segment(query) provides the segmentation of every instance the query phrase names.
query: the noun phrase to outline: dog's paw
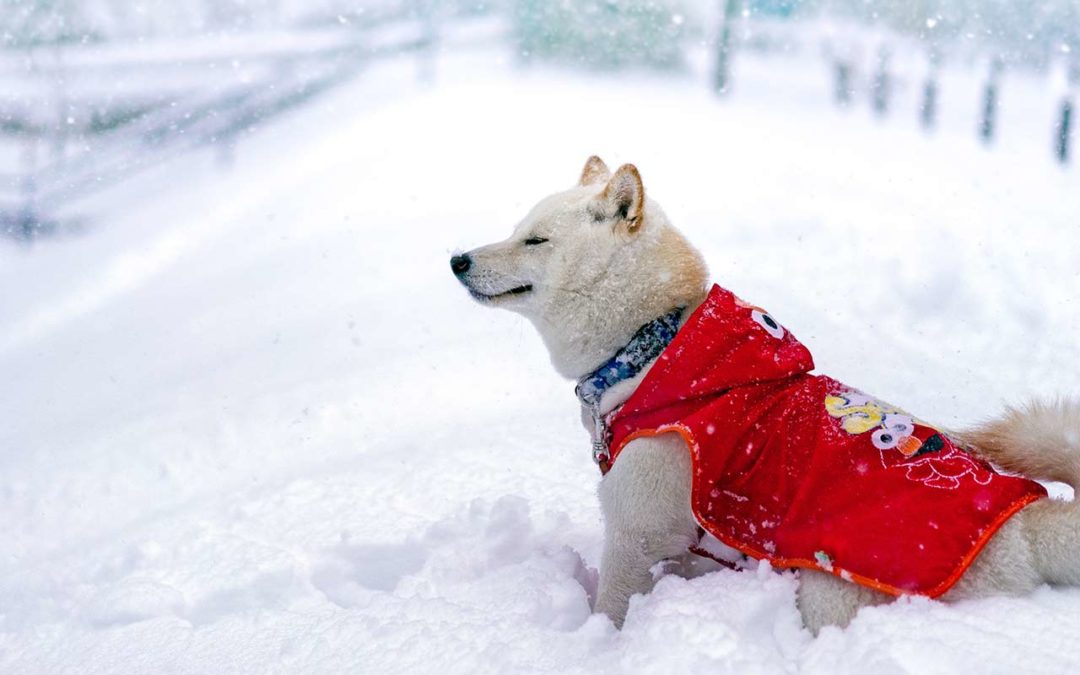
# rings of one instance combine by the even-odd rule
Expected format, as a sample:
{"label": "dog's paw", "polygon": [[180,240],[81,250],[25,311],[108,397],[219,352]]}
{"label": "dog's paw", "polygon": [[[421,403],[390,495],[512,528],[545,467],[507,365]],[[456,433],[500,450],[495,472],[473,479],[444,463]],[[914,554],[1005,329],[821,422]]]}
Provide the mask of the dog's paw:
{"label": "dog's paw", "polygon": [[594,614],[601,614],[607,616],[617,629],[621,629],[624,623],[629,604],[628,598],[622,597],[614,597],[614,595],[602,591],[596,603],[594,610]]}

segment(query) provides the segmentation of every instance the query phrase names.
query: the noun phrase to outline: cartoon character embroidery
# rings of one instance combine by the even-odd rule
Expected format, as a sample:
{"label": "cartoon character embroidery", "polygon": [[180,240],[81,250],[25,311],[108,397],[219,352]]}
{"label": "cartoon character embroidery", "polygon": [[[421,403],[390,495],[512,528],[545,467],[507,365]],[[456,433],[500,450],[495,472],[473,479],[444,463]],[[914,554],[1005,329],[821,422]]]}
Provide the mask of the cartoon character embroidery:
{"label": "cartoon character embroidery", "polygon": [[857,391],[847,391],[826,396],[825,403],[826,410],[831,416],[842,420],[841,425],[849,434],[861,434],[873,430],[871,438],[873,445],[878,449],[883,451],[897,448],[906,457],[911,457],[917,454],[923,443],[913,436],[915,425],[914,418],[901,410],[877,400]]}
{"label": "cartoon character embroidery", "polygon": [[[880,451],[883,465],[904,469],[908,479],[932,487],[943,489],[956,489],[966,476],[982,486],[988,484],[994,475],[989,470],[960,449],[947,442],[939,431],[922,442],[914,434],[916,424],[938,431],[937,429],[894,407],[853,390],[829,394],[825,399],[825,408],[829,415],[841,420],[841,427],[847,432],[854,435],[872,432],[871,443]],[[907,461],[896,463],[888,461],[886,452],[897,448]]]}
{"label": "cartoon character embroidery", "polygon": [[[904,463],[908,479],[932,487],[944,489],[958,489],[963,479],[968,476],[975,482],[981,485],[989,484],[994,475],[963,452],[956,448],[947,453],[929,454],[918,457],[915,461]],[[930,439],[941,439],[938,434]]]}

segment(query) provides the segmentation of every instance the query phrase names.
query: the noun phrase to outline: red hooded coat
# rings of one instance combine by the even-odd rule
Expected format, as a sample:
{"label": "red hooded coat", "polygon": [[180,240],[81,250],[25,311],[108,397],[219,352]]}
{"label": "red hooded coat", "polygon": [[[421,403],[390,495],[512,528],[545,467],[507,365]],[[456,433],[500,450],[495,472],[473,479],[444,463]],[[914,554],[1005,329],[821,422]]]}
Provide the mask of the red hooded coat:
{"label": "red hooded coat", "polygon": [[944,434],[896,409],[824,376],[807,374],[814,366],[809,350],[765,313],[715,285],[704,304],[689,318],[632,395],[608,420],[611,433],[611,464],[631,439],[671,432],[680,433],[689,446],[693,464],[692,509],[701,527],[729,546],[779,567],[815,568],[890,594],[941,595],[957,581],[996,530],[1022,507],[1046,495],[1045,489],[1031,480],[998,474],[988,464],[959,448]]}

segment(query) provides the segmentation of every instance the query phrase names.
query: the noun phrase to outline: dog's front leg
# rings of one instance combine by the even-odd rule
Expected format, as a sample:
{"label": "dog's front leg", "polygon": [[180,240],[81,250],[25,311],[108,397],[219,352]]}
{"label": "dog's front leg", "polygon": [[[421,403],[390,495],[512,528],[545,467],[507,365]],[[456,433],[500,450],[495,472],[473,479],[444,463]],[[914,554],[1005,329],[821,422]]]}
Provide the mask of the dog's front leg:
{"label": "dog's front leg", "polygon": [[657,562],[683,553],[697,541],[697,527],[690,507],[691,465],[688,448],[677,434],[666,434],[661,436],[635,440],[622,450],[616,463],[601,483],[599,493],[605,524],[605,539],[596,610],[608,616],[621,628],[632,594],[649,592],[653,584],[652,568]]}

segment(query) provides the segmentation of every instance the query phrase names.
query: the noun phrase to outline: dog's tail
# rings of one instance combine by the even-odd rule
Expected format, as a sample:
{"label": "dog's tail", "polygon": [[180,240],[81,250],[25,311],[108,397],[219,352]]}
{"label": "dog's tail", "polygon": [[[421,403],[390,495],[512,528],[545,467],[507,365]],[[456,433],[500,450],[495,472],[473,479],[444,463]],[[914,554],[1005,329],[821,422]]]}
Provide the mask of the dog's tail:
{"label": "dog's tail", "polygon": [[1018,407],[1008,407],[1000,417],[990,420],[960,434],[961,439],[972,446],[976,453],[1005,469],[1036,479],[1063,482],[1080,491],[1080,399],[1059,398],[1047,401],[1033,400]]}

